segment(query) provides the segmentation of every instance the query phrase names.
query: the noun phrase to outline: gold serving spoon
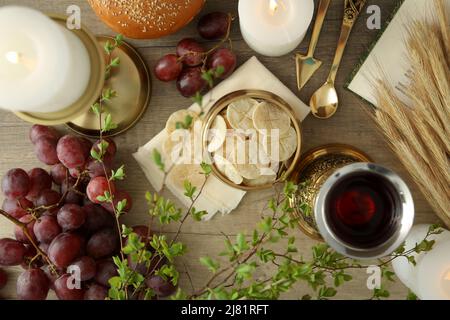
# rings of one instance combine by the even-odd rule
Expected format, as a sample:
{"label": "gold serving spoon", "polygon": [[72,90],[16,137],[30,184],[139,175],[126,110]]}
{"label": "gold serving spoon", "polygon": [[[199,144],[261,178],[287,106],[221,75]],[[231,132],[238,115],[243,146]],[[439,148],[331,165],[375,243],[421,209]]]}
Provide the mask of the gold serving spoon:
{"label": "gold serving spoon", "polygon": [[335,80],[350,34],[359,15],[367,0],[345,0],[345,4],[344,15],[341,32],[333,63],[328,78],[324,85],[315,92],[311,98],[310,103],[312,114],[316,117],[322,119],[327,119],[334,115],[338,107],[338,96],[335,87]]}
{"label": "gold serving spoon", "polygon": [[322,65],[322,61],[318,60],[314,58],[314,54],[319,38],[325,17],[331,0],[320,0],[319,6],[313,30],[309,47],[307,54],[303,55],[299,53],[296,54],[296,58],[297,80],[298,89],[301,90],[311,77]]}

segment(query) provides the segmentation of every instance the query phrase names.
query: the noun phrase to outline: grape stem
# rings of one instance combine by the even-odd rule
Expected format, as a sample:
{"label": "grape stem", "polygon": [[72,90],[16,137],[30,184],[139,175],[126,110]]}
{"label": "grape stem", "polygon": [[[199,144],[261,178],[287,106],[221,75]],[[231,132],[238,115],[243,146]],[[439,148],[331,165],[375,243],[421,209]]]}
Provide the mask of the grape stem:
{"label": "grape stem", "polygon": [[33,238],[28,230],[28,225],[11,216],[6,212],[5,211],[0,209],[0,215],[4,216],[4,217],[17,226],[21,228],[21,229],[24,234],[36,251],[38,255],[42,257],[47,263],[50,267],[52,272],[57,275],[59,275],[55,266],[51,261],[46,253],[42,251],[40,247],[36,244]]}

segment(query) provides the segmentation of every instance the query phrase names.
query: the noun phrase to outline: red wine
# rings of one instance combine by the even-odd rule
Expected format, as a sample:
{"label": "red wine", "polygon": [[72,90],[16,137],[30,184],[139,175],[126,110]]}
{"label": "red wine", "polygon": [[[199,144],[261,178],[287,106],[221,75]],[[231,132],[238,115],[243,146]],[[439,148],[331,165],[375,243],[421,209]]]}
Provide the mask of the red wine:
{"label": "red wine", "polygon": [[398,222],[397,215],[398,200],[391,182],[379,175],[366,172],[351,174],[345,177],[332,187],[325,202],[325,206],[326,218],[332,231],[340,241],[357,248],[372,248],[384,243],[394,234]]}

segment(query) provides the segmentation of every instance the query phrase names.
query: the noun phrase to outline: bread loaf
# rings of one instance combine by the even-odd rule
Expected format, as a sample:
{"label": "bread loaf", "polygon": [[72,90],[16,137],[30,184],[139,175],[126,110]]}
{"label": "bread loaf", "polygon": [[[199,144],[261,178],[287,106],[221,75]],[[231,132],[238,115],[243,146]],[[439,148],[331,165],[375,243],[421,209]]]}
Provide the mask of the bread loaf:
{"label": "bread loaf", "polygon": [[161,37],[175,32],[190,22],[199,12],[203,6],[206,0],[88,0],[91,6],[99,18],[106,24],[116,32],[122,34],[127,37],[137,39],[152,39]]}

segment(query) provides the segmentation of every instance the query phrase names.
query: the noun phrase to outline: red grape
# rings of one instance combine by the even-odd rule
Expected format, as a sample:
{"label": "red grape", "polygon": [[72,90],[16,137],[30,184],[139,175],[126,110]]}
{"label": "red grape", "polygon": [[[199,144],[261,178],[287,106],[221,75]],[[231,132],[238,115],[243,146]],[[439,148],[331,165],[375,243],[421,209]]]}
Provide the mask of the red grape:
{"label": "red grape", "polygon": [[100,230],[100,229],[110,227],[110,228],[114,227],[115,222],[113,216],[110,214],[103,208],[97,205],[91,203],[84,206],[83,209],[86,213],[86,220],[83,226],[83,230],[85,230],[88,234],[92,234]]}
{"label": "red grape", "polygon": [[37,157],[41,162],[46,164],[48,165],[52,165],[56,164],[60,162],[57,155],[57,140],[50,138],[44,136],[38,139],[35,144],[34,150]]}
{"label": "red grape", "polygon": [[174,54],[167,54],[160,59],[157,63],[154,70],[155,75],[159,80],[167,82],[171,81],[176,80],[181,72],[183,67],[181,62],[178,56]]}
{"label": "red grape", "polygon": [[60,233],[57,237],[53,239],[48,249],[48,256],[51,261],[55,265],[60,268],[65,268],[78,257],[81,251],[82,247],[82,240],[80,236],[72,233]]}
{"label": "red grape", "polygon": [[[23,223],[27,224],[27,229],[29,234],[33,240],[35,242],[36,238],[33,230],[35,222],[34,218],[33,216],[28,214],[20,218],[19,221]],[[15,226],[15,232],[14,230],[16,240],[17,240],[24,243],[30,243],[30,241],[26,236],[21,227],[17,226]]]}
{"label": "red grape", "polygon": [[30,189],[30,179],[27,173],[23,169],[15,168],[17,169],[12,169],[8,171],[2,180],[2,189],[5,196],[10,199],[16,199],[24,197],[27,195]]}
{"label": "red grape", "polygon": [[54,165],[51,170],[51,176],[55,184],[60,185],[64,182],[65,182],[67,175],[67,170],[68,170],[63,164],[59,163],[59,164]]}
{"label": "red grape", "polygon": [[95,259],[103,258],[111,255],[116,252],[119,246],[119,239],[117,233],[114,229],[110,229],[106,228],[108,229],[103,229],[99,231],[92,235],[87,244],[87,254]]}
{"label": "red grape", "polygon": [[49,252],[48,251],[48,250],[50,243],[46,243],[42,242],[39,244],[39,248],[45,253]]}
{"label": "red grape", "polygon": [[8,213],[8,214],[17,219],[18,219],[27,214],[28,214],[27,209],[30,209],[34,207],[33,203],[27,199],[25,198],[21,198],[17,200],[15,199],[5,199],[2,205],[2,209]]}
{"label": "red grape", "polygon": [[10,266],[19,265],[23,262],[27,249],[24,244],[18,241],[9,238],[0,239],[0,265],[5,266]]}
{"label": "red grape", "polygon": [[177,54],[181,59],[184,64],[191,67],[200,65],[202,63],[205,51],[205,50],[195,39],[189,38],[185,38],[180,41],[177,46],[176,51]]}
{"label": "red grape", "polygon": [[210,69],[216,69],[220,66],[223,67],[223,73],[218,78],[224,79],[228,77],[234,71],[236,67],[237,61],[236,55],[230,50],[226,48],[222,48],[217,50],[209,57],[208,61],[208,65]]}
{"label": "red grape", "polygon": [[43,266],[44,264],[42,257],[37,257],[37,250],[32,245],[28,244],[25,245],[27,250],[24,256],[24,260],[21,264],[21,267],[26,270],[32,268],[39,268]]}
{"label": "red grape", "polygon": [[108,280],[117,275],[117,270],[115,265],[111,259],[106,259],[104,260],[100,260],[97,264],[97,273],[95,277],[95,281],[99,284],[108,287],[110,287]]}
{"label": "red grape", "polygon": [[194,96],[197,92],[201,92],[207,87],[207,82],[202,77],[202,71],[200,67],[193,68],[187,68],[182,71],[177,81],[177,88],[181,94],[185,97],[190,97]]}
{"label": "red grape", "polygon": [[52,179],[48,172],[43,169],[39,168],[34,168],[28,172],[28,175],[30,179],[30,189],[27,195],[27,198],[31,200],[35,200],[39,195],[42,190],[47,189],[51,189],[52,185]]}
{"label": "red grape", "polygon": [[58,224],[62,227],[64,231],[68,231],[75,230],[81,227],[84,223],[86,218],[86,214],[82,208],[78,205],[74,204],[66,204],[58,210],[57,218]]}
{"label": "red grape", "polygon": [[79,268],[80,270],[80,280],[82,281],[86,281],[92,279],[96,274],[96,263],[94,259],[90,257],[86,256],[84,256],[71,263],[71,266],[75,266]]}
{"label": "red grape", "polygon": [[[48,265],[44,265],[42,268],[42,269],[46,275],[47,278],[49,282],[50,289],[54,290],[54,282],[58,279],[59,275],[53,272],[51,267]],[[59,271],[61,271],[60,269]]]}
{"label": "red grape", "polygon": [[74,187],[76,180],[71,177],[70,177],[67,182],[68,183],[64,182],[61,186],[61,194],[65,194],[69,186],[69,190],[66,195],[65,199],[65,203],[68,204],[77,204],[77,205],[81,204],[83,200],[83,196],[82,194],[83,192],[82,187],[79,183],[75,189]]}
{"label": "red grape", "polygon": [[[110,174],[113,167],[113,158],[110,154],[105,154],[105,155],[102,160],[103,160],[103,164],[100,162],[94,159],[89,159],[86,165],[86,168],[89,173],[90,178],[94,178],[100,176],[104,176],[107,174]],[[103,166],[104,164],[105,168]],[[105,173],[106,170],[106,174]]]}
{"label": "red grape", "polygon": [[145,281],[146,286],[151,289],[155,292],[157,296],[162,297],[166,297],[171,295],[175,293],[176,287],[169,281],[164,280],[161,276],[156,275],[152,275],[148,277],[147,277]]}
{"label": "red grape", "polygon": [[66,135],[59,140],[57,146],[57,155],[60,161],[68,168],[74,168],[81,167],[86,163],[85,147],[84,143],[80,141],[80,139],[75,136],[70,135]]}
{"label": "red grape", "polygon": [[4,288],[5,287],[7,283],[8,277],[5,271],[1,269],[0,270],[0,290]]}
{"label": "red grape", "polygon": [[[104,177],[100,176],[100,177],[93,178],[89,183],[87,187],[87,195],[89,199],[90,200],[94,203],[100,204],[99,203],[103,202],[99,200],[98,199],[99,196],[104,196],[106,191],[108,194],[111,190],[112,195],[110,196],[113,196],[115,192],[115,186],[113,182],[108,182],[108,179]],[[111,189],[110,191],[109,186],[110,184]]]}
{"label": "red grape", "polygon": [[[116,153],[117,149],[117,147],[113,139],[107,138],[103,138],[103,141],[107,143],[109,145],[107,146],[105,155],[110,155],[108,156],[114,157]],[[98,140],[92,145],[92,149],[96,151],[97,153],[101,153],[100,152],[98,145],[102,142],[102,140]]]}
{"label": "red grape", "polygon": [[45,300],[48,294],[49,288],[49,282],[47,277],[45,273],[41,269],[33,268],[24,271],[18,278],[17,283],[17,295],[19,299],[24,300]]}
{"label": "red grape", "polygon": [[56,236],[60,234],[62,230],[58,223],[56,218],[52,216],[42,216],[35,222],[33,230],[36,237],[38,241],[42,243],[49,244]]}
{"label": "red grape", "polygon": [[61,199],[61,194],[58,192],[54,190],[48,189],[42,191],[36,201],[36,206],[41,207],[41,206],[46,207],[50,207],[55,206],[55,208],[52,208],[47,211],[51,214],[57,213],[58,209],[56,206],[59,202]]}
{"label": "red grape", "polygon": [[[127,202],[123,212],[127,213],[131,210],[132,206],[132,199],[128,192],[121,190],[117,190],[114,195],[114,196],[113,202],[116,209],[119,201],[126,200]],[[101,206],[111,213],[115,213],[112,205],[110,202],[106,202],[101,204]]]}
{"label": "red grape", "polygon": [[231,22],[231,20],[228,14],[221,12],[213,12],[203,16],[199,21],[197,28],[200,35],[203,39],[213,40],[225,37],[227,33],[228,27]]}
{"label": "red grape", "polygon": [[83,148],[84,155],[86,159],[90,156],[90,152],[93,145],[93,144],[89,139],[82,137],[78,139],[79,140]]}
{"label": "red grape", "polygon": [[58,278],[54,283],[55,293],[59,300],[83,300],[84,296],[84,289],[76,289],[74,281],[77,281],[71,275],[65,274]]}
{"label": "red grape", "polygon": [[33,125],[30,130],[30,132],[29,136],[32,143],[35,144],[39,138],[44,137],[46,137],[54,140],[58,140],[60,136],[56,129],[49,127],[41,125]]}
{"label": "red grape", "polygon": [[86,291],[84,296],[84,300],[105,300],[108,295],[108,289],[104,286],[94,283],[92,283]]}

